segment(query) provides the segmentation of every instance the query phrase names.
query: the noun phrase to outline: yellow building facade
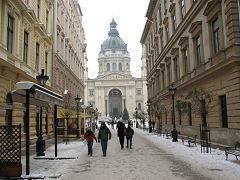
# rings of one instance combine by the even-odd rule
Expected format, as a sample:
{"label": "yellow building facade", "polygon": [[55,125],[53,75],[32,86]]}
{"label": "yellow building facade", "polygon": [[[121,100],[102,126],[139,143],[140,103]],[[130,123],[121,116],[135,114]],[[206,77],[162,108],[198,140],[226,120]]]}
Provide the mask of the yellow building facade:
{"label": "yellow building facade", "polygon": [[[240,35],[240,2],[237,0],[175,0],[168,1],[162,0],[150,0],[146,16],[147,20],[143,32],[141,39],[144,48],[147,70],[148,105],[151,118],[161,125],[163,130],[165,129],[169,131],[173,130],[172,101],[172,97],[169,91],[169,87],[173,84],[177,88],[175,96],[175,102],[183,99],[195,88],[202,88],[211,94],[212,100],[209,107],[207,117],[207,123],[210,128],[211,142],[219,144],[223,144],[234,145],[240,138]],[[180,114],[176,109],[175,114],[176,128],[180,134],[191,136],[197,135],[200,139],[200,124],[202,124],[201,116],[192,109],[190,107],[188,113]],[[154,108],[152,107],[158,107],[158,112]]]}
{"label": "yellow building facade", "polygon": [[[46,0],[42,1],[40,0],[0,0],[0,22],[1,26],[0,33],[0,125],[12,125],[21,123],[22,127],[22,137],[24,135],[25,129],[24,125],[25,125],[24,119],[25,109],[24,104],[14,102],[14,98],[11,93],[15,90],[16,82],[23,81],[31,81],[37,83],[36,76],[41,73],[41,69],[45,69],[45,74],[49,76],[47,83],[48,89],[51,85],[52,51],[52,40],[51,36],[52,28],[52,0]],[[39,115],[39,108],[35,106],[30,106],[30,133],[31,139],[36,138],[36,126],[38,122],[37,118]],[[43,119],[43,133],[46,135],[52,131],[52,120],[50,121],[51,113],[52,107],[47,108],[44,109]]]}

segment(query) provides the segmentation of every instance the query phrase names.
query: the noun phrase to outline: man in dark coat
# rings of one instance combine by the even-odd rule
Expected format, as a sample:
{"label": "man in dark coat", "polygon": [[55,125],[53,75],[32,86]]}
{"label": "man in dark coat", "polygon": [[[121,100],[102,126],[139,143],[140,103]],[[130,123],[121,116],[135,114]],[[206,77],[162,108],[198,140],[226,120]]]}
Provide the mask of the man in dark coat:
{"label": "man in dark coat", "polygon": [[132,149],[132,138],[134,134],[134,130],[132,129],[130,124],[128,124],[128,127],[126,129],[126,133],[127,145],[127,149],[130,145],[130,149]]}
{"label": "man in dark coat", "polygon": [[121,149],[125,148],[124,147],[124,137],[126,132],[126,128],[124,123],[120,121],[118,121],[117,126],[117,130],[118,128],[117,134],[119,138],[120,146],[121,144]]}
{"label": "man in dark coat", "polygon": [[98,137],[98,142],[102,142],[101,143],[102,148],[103,156],[106,156],[107,148],[108,144],[108,140],[112,139],[111,138],[111,133],[109,129],[106,125],[104,121],[103,123],[102,121],[101,126],[99,130]]}

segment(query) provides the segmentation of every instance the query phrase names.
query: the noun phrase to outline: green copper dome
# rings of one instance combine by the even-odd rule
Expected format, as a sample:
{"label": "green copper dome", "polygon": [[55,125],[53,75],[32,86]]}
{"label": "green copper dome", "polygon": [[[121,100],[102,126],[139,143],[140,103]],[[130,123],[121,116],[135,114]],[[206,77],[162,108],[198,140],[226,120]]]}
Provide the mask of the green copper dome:
{"label": "green copper dome", "polygon": [[117,27],[117,23],[116,23],[113,18],[112,21],[110,24],[110,31],[108,33],[108,38],[105,40],[104,41],[101,46],[101,52],[105,52],[107,50],[122,50],[127,51],[127,43],[126,45],[122,38],[119,37],[119,33],[116,27]]}

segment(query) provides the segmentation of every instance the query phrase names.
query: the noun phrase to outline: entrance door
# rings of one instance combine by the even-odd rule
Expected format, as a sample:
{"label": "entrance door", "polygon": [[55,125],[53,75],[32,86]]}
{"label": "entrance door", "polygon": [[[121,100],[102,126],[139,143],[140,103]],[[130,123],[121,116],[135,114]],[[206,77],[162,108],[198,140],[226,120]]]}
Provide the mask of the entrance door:
{"label": "entrance door", "polygon": [[118,89],[112,89],[109,93],[109,113],[110,117],[114,118],[117,117],[115,118],[120,118],[122,114],[122,94],[120,90]]}

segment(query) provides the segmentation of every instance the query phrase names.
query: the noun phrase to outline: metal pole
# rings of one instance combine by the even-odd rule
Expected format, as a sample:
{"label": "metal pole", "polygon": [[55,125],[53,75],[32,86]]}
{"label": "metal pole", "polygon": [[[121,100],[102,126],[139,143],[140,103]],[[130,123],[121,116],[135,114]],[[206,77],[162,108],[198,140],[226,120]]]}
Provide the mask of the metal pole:
{"label": "metal pole", "polygon": [[77,102],[77,138],[81,137],[80,136],[79,122],[79,102]]}
{"label": "metal pole", "polygon": [[55,157],[57,157],[57,106],[55,103],[54,108],[54,131],[55,145]]}
{"label": "metal pole", "polygon": [[173,104],[172,110],[173,110],[172,114],[173,118],[173,124],[174,122],[173,126],[174,125],[173,129],[175,130],[176,129],[175,118],[175,114],[174,101],[174,93],[172,96],[172,106]]}
{"label": "metal pole", "polygon": [[29,105],[30,107],[29,102],[29,96],[30,90],[25,90],[26,92],[26,97],[25,102],[26,100],[25,104],[26,108],[26,175],[29,175],[30,173],[30,166],[29,151]]}
{"label": "metal pole", "polygon": [[174,94],[172,94],[172,106],[173,104],[172,111],[173,124],[172,137],[172,142],[177,142],[178,140],[178,133],[176,129],[175,116],[175,110],[174,105],[175,107],[174,102]]}
{"label": "metal pole", "polygon": [[84,105],[84,125],[83,123],[84,127],[84,132],[82,133],[85,133],[85,119],[86,107]]}

